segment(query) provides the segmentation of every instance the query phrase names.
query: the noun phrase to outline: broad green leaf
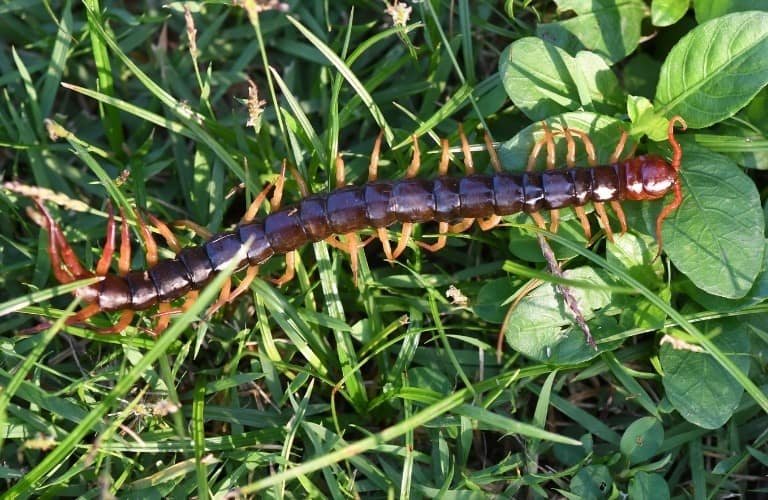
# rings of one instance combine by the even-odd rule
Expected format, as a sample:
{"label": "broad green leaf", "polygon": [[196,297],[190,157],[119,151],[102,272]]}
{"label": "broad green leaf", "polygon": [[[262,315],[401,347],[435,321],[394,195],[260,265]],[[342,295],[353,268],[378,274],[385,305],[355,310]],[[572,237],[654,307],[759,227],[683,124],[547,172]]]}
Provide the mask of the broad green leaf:
{"label": "broad green leaf", "polygon": [[[554,285],[548,283],[539,287],[524,297],[509,313],[502,327],[506,340],[513,349],[530,358],[555,365],[578,363],[594,357],[599,353],[585,342],[584,334],[574,322],[573,315],[568,307],[564,303],[562,295]],[[614,319],[596,315],[595,311],[602,309],[611,303],[612,294],[607,291],[591,288],[570,287],[570,292],[575,298],[596,340],[607,334],[616,323]],[[600,274],[590,267],[582,267],[564,271],[565,278],[609,286]],[[609,350],[616,346],[616,342],[599,346],[604,350]]]}
{"label": "broad green leaf", "polygon": [[639,52],[622,63],[622,79],[624,91],[628,94],[650,98],[654,95],[657,87],[662,61],[651,57],[650,55],[643,52]]}
{"label": "broad green leaf", "polygon": [[653,0],[651,6],[651,13],[652,25],[660,27],[669,26],[677,22],[684,16],[688,9],[690,0]]}
{"label": "broad green leaf", "polygon": [[505,90],[514,103],[532,120],[539,120],[557,114],[582,108],[590,109],[609,114],[615,112],[622,107],[623,97],[616,76],[600,55],[585,51],[579,52],[575,58],[562,49],[543,40],[533,37],[526,37],[514,42],[502,53],[499,64],[500,73]]}
{"label": "broad green leaf", "polygon": [[610,0],[558,0],[558,12],[574,11],[577,15],[564,21],[539,25],[537,29],[537,34],[572,53],[585,48],[605,57],[614,63],[624,58],[635,50],[641,38],[641,24],[647,10],[645,4],[640,0],[626,0],[622,1]]}
{"label": "broad green leaf", "polygon": [[732,14],[706,22],[694,29],[676,44],[662,66],[655,102],[656,109],[665,116],[682,115],[692,128],[703,128],[728,118],[746,105],[768,82],[768,13],[752,11]]}
{"label": "broad green leaf", "polygon": [[587,89],[595,111],[606,114],[611,114],[624,107],[624,95],[616,75],[602,56],[590,51],[581,51],[576,54],[575,60],[577,68],[580,72]]}
{"label": "broad green leaf", "polygon": [[768,10],[768,3],[762,1],[748,0],[693,0],[693,5],[697,22],[701,24],[712,19],[723,16],[730,13],[745,11],[762,10],[764,11]]}
{"label": "broad green leaf", "polygon": [[502,52],[499,62],[499,69],[504,88],[515,105],[532,120],[540,120],[549,116],[577,109],[580,105],[576,84],[571,76],[575,71],[575,64],[572,57],[563,50],[538,38],[528,37],[514,42]]}
{"label": "broad green leaf", "polygon": [[488,281],[482,286],[473,304],[473,309],[476,315],[484,321],[492,323],[500,323],[504,320],[505,312],[505,308],[500,306],[512,295],[519,284],[510,278],[500,278]]}
{"label": "broad green leaf", "polygon": [[570,485],[571,493],[578,495],[580,499],[587,500],[608,498],[613,486],[613,480],[609,470],[605,465],[590,465],[581,469],[572,479]]}
{"label": "broad green leaf", "polygon": [[646,97],[638,97],[630,95],[627,101],[627,110],[632,126],[630,133],[634,137],[640,137],[647,135],[651,140],[659,142],[667,140],[667,132],[668,120],[654,109],[652,103]]}
{"label": "broad green leaf", "polygon": [[[679,413],[688,421],[703,428],[712,429],[719,428],[728,421],[738,405],[743,393],[743,387],[723,369],[721,365],[708,354],[685,349],[675,349],[669,342],[661,345],[659,357],[664,373],[662,380],[667,397]],[[707,322],[703,327],[704,333],[710,337],[716,346],[729,356],[739,369],[746,373],[750,363],[749,355],[750,341],[747,326],[738,320],[730,319]]]}
{"label": "broad green leaf", "polygon": [[614,236],[614,241],[608,241],[606,245],[606,257],[608,261],[620,268],[645,285],[652,288],[656,287],[664,272],[662,263],[655,259],[655,243],[650,236],[642,237],[629,233]]}
{"label": "broad green leaf", "polygon": [[666,500],[670,498],[669,488],[663,476],[659,474],[640,471],[630,480],[628,493],[631,500]]}
{"label": "broad green leaf", "polygon": [[[527,262],[545,262],[546,260],[537,239],[529,228],[523,226],[509,227],[508,233],[509,240],[508,247],[511,255]],[[583,230],[572,211],[566,210],[560,212],[560,221],[558,233],[569,240],[577,243],[581,246],[587,246],[587,241]],[[577,255],[574,251],[554,241],[551,245],[557,259],[564,259],[571,258]],[[511,222],[534,224],[532,220],[528,214],[519,214],[506,219]],[[548,222],[550,214],[542,211],[542,215]]]}
{"label": "broad green leaf", "polygon": [[635,464],[644,462],[656,455],[664,439],[664,429],[659,420],[653,417],[643,417],[633,422],[626,430],[622,436],[620,444],[620,449],[623,455],[629,460],[630,464]]}
{"label": "broad green leaf", "polygon": [[[711,294],[732,299],[744,297],[749,291],[762,267],[765,246],[763,214],[758,193],[754,183],[728,158],[714,153],[686,141],[683,147],[683,159],[680,174],[682,178],[684,199],[682,205],[665,222],[662,233],[664,250],[678,269],[682,272],[699,288]],[[644,213],[648,224],[653,224],[662,203],[655,202],[646,204]]]}
{"label": "broad green leaf", "polygon": [[[545,122],[549,128],[557,133],[554,138],[556,149],[557,166],[563,166],[566,153],[566,142],[562,133],[563,127],[587,133],[595,146],[598,163],[604,164],[608,162],[626,125],[621,121],[611,117],[589,112],[573,112],[547,118]],[[522,130],[511,139],[501,144],[498,151],[502,164],[506,170],[515,171],[524,170],[535,143],[545,136],[540,122],[531,125]],[[577,147],[576,162],[580,165],[587,165],[586,154],[581,141],[577,139]],[[536,168],[541,169],[546,168],[545,161],[546,153],[544,148],[536,164]],[[629,139],[624,149],[624,155],[635,146],[635,141]]]}
{"label": "broad green leaf", "polygon": [[691,298],[701,305],[710,310],[722,312],[735,311],[764,302],[768,296],[768,242],[766,242],[766,249],[762,266],[753,286],[745,296],[739,299],[725,299],[705,292],[689,284],[683,284],[683,288]]}

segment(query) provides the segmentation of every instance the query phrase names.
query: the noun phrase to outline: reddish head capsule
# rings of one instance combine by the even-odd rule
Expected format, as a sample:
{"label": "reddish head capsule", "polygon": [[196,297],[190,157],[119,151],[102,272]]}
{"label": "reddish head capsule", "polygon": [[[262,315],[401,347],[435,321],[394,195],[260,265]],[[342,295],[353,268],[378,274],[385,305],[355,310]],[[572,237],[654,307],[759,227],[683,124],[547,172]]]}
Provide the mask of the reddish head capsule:
{"label": "reddish head capsule", "polygon": [[671,191],[677,182],[678,174],[675,168],[662,158],[654,155],[647,155],[629,159],[622,163],[626,185],[624,199],[633,200],[653,200],[662,198]]}

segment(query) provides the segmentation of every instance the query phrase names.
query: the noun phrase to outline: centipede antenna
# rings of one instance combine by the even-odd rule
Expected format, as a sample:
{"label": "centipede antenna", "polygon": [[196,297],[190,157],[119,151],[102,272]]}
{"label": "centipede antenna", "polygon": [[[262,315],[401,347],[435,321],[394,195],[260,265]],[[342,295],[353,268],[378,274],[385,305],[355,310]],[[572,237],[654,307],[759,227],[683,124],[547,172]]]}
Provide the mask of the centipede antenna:
{"label": "centipede antenna", "polygon": [[[654,261],[660,257],[663,248],[662,233],[663,221],[670,215],[682,204],[683,198],[680,180],[678,179],[674,186],[674,200],[664,207],[657,218],[656,223],[656,236],[658,245],[658,249]],[[668,127],[668,141],[673,151],[673,157],[670,165],[676,172],[680,171],[682,159],[682,149],[674,135],[675,124],[680,123],[683,131],[687,130],[687,123],[681,116],[677,115],[671,118]]]}
{"label": "centipede antenna", "polygon": [[677,115],[670,120],[668,127],[668,141],[673,151],[672,167],[676,170],[680,169],[682,158],[682,150],[674,135],[674,128],[676,123],[680,123],[683,131],[687,130],[687,123],[681,116]]}

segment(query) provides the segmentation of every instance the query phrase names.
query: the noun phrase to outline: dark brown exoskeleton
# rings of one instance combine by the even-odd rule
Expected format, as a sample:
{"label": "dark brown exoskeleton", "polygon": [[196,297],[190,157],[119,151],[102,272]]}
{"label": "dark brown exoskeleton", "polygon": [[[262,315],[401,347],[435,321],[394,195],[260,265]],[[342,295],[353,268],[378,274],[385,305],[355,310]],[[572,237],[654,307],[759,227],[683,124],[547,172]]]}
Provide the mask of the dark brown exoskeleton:
{"label": "dark brown exoskeleton", "polygon": [[[360,242],[356,234],[364,228],[373,228],[381,241],[387,258],[395,259],[406,249],[414,223],[437,221],[440,235],[434,244],[418,243],[427,250],[436,251],[446,245],[446,233],[464,231],[476,220],[484,231],[498,224],[501,217],[523,211],[531,215],[540,226],[545,225],[539,211],[551,211],[551,229],[557,230],[559,208],[573,207],[587,235],[592,234],[583,206],[591,201],[609,238],[612,234],[604,203],[609,202],[617,215],[622,231],[626,231],[626,220],[619,202],[626,200],[656,200],[673,191],[674,199],[663,208],[656,221],[656,235],[661,253],[663,221],[682,203],[682,193],[678,177],[683,152],[674,137],[674,125],[686,123],[678,115],[669,122],[668,139],[673,151],[672,162],[651,154],[619,160],[626,138],[625,132],[608,165],[597,165],[594,147],[585,133],[566,129],[556,133],[564,135],[568,145],[567,168],[555,169],[553,132],[544,126],[545,138],[535,144],[525,173],[503,172],[492,146],[488,148],[495,172],[489,175],[475,174],[466,137],[461,133],[466,175],[461,177],[448,177],[449,150],[444,140],[438,178],[427,180],[415,178],[420,162],[418,143],[415,139],[413,159],[404,179],[389,181],[376,180],[381,136],[376,142],[369,170],[369,182],[360,186],[343,186],[343,162],[337,162],[339,188],[329,193],[310,195],[301,181],[303,200],[292,206],[279,209],[284,176],[260,193],[241,222],[233,230],[214,235],[201,246],[181,249],[167,226],[151,216],[151,221],[178,254],[175,258],[159,260],[152,235],[138,216],[147,249],[149,269],[129,272],[130,249],[127,226],[123,217],[118,275],[107,272],[115,250],[116,223],[111,213],[108,221],[106,245],[94,272],[87,271],[76,257],[59,228],[41,202],[36,202],[44,216],[39,219],[49,234],[48,252],[57,281],[66,283],[92,276],[104,276],[101,282],[79,289],[77,294],[90,304],[69,319],[69,323],[80,322],[99,312],[123,311],[117,325],[101,331],[114,332],[122,330],[131,322],[134,312],[160,303],[160,314],[156,332],[162,331],[168,323],[169,302],[198,290],[239,255],[244,256],[235,266],[248,268],[246,276],[234,290],[227,283],[213,309],[217,308],[245,291],[258,273],[258,266],[275,254],[285,254],[287,258],[286,274],[276,281],[279,285],[291,278],[293,270],[293,252],[307,243],[325,240],[350,252],[354,272]],[[590,167],[575,167],[575,135],[581,139],[587,151]],[[273,187],[275,192],[272,200],[273,212],[257,221],[255,213]],[[395,250],[391,249],[386,227],[397,222],[402,223],[402,233]],[[547,149],[547,171],[531,170],[543,146]],[[334,235],[344,235],[343,241]]]}

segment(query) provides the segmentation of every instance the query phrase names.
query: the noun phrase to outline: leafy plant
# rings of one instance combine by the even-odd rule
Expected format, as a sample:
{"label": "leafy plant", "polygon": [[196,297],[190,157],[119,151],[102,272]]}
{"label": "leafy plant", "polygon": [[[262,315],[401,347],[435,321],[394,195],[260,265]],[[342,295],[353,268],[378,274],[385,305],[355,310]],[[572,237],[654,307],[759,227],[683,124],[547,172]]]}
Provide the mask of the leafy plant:
{"label": "leafy plant", "polygon": [[[1,189],[0,356],[0,477],[8,497],[86,495],[98,484],[103,495],[211,496],[242,495],[455,497],[560,495],[575,498],[745,495],[765,487],[766,441],[765,351],[766,335],[765,209],[761,205],[767,154],[768,13],[741,1],[636,0],[485,2],[268,2],[127,5],[89,0],[82,4],[12,1],[0,7],[1,167],[5,189]],[[588,246],[579,221],[563,210],[557,234],[541,230],[525,215],[507,218],[497,229],[452,235],[446,248],[432,255],[413,243],[397,264],[386,263],[376,243],[360,251],[357,277],[349,271],[349,257],[322,241],[300,251],[294,281],[278,289],[268,281],[285,269],[281,258],[266,262],[247,294],[210,317],[204,312],[235,269],[216,277],[159,338],[147,334],[158,321],[151,310],[120,335],[102,335],[96,329],[117,319],[102,313],[86,328],[64,322],[81,305],[69,295],[74,285],[53,286],[45,234],[26,214],[27,193],[43,197],[88,269],[102,253],[107,200],[130,214],[135,206],[166,220],[189,219],[213,232],[230,229],[287,158],[315,193],[334,189],[338,154],[345,160],[346,182],[365,183],[371,149],[380,130],[384,139],[379,176],[401,179],[410,165],[413,136],[419,137],[424,178],[437,171],[441,138],[448,137],[456,165],[462,164],[456,123],[462,122],[472,144],[483,145],[482,130],[492,133],[505,169],[521,170],[546,126],[588,131],[600,162],[608,162],[623,129],[630,135],[623,156],[647,151],[668,155],[667,124],[675,114],[685,118],[689,130],[675,132],[683,147],[683,204],[663,226],[663,258],[655,260],[654,222],[663,202],[624,203],[630,231],[607,242],[600,232]],[[558,286],[569,288],[599,348],[586,344]],[[564,270],[562,279],[548,272],[539,241],[545,235]],[[431,242],[438,228],[422,224],[414,238]],[[285,203],[298,199],[299,185],[289,178]],[[200,236],[181,230],[183,245],[200,245]],[[475,166],[486,165],[489,155],[476,146]],[[146,268],[142,252],[134,252],[132,269]],[[557,136],[557,158],[565,158],[565,141]],[[587,163],[581,147],[576,162]]]}

